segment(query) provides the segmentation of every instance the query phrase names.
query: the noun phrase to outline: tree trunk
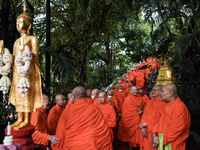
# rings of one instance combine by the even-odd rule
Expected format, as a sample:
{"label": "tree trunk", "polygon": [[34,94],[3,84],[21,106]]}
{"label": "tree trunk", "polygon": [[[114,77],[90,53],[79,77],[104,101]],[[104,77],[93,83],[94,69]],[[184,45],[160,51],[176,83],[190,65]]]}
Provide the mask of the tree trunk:
{"label": "tree trunk", "polygon": [[[46,89],[46,93],[49,97],[50,95],[50,76],[51,78],[50,73],[50,56],[49,52],[46,51],[46,59],[45,68],[46,74],[46,78],[45,82],[46,81],[45,85]],[[50,45],[50,0],[46,0],[46,46],[49,47]]]}

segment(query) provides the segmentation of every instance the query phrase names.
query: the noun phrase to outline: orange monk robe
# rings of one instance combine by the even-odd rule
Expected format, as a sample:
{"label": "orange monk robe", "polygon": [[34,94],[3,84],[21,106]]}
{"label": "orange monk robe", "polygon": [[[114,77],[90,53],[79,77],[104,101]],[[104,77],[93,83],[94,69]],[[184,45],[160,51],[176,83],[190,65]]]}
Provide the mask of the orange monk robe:
{"label": "orange monk robe", "polygon": [[47,116],[47,114],[45,110],[41,107],[36,110],[36,112],[32,112],[30,116],[30,124],[34,126],[35,128],[33,135],[32,133],[32,138],[34,143],[39,145],[43,145],[48,146],[49,138],[50,135],[48,133]]}
{"label": "orange monk robe", "polygon": [[143,97],[141,97],[143,100],[144,101],[144,105],[143,109],[145,109],[147,105],[147,104],[149,101],[149,97],[145,94],[144,93]]}
{"label": "orange monk robe", "polygon": [[118,85],[121,86],[122,86],[126,84],[125,82],[122,82]]}
{"label": "orange monk robe", "polygon": [[186,146],[186,142],[185,141],[189,135],[189,130],[191,123],[191,117],[189,112],[186,106],[181,100],[178,96],[176,100],[177,101],[173,101],[166,104],[165,108],[162,113],[160,118],[156,125],[153,128],[152,133],[157,132],[158,134],[163,133],[163,144],[164,146],[168,144],[169,143],[171,143],[172,150],[185,150]]}
{"label": "orange monk robe", "polygon": [[142,136],[140,138],[140,150],[153,150],[152,146],[151,145],[152,137],[151,133],[152,135],[152,130],[154,125],[158,122],[162,112],[166,104],[165,102],[164,102],[160,99],[152,99],[154,100],[149,100],[144,112],[142,116],[141,122],[146,122],[147,126],[146,129],[147,129],[149,133],[146,134],[148,134],[148,138],[146,138]]}
{"label": "orange monk robe", "polygon": [[143,87],[144,85],[145,80],[144,79],[144,73],[140,72],[137,72],[136,81],[136,85],[137,89],[139,89]]}
{"label": "orange monk robe", "polygon": [[122,110],[122,114],[121,119],[119,123],[119,128],[117,137],[122,141],[131,143],[132,148],[133,147],[138,147],[136,146],[140,144],[140,138],[141,134],[139,126],[141,119],[138,113],[138,104],[142,106],[143,106],[143,101],[139,95],[136,96],[138,97],[131,95],[129,95],[124,102]]}
{"label": "orange monk robe", "polygon": [[118,113],[119,113],[121,109],[115,96],[114,95],[111,99],[111,100],[110,102],[108,98],[106,99],[106,103],[111,105],[112,107],[115,106],[117,114]]}
{"label": "orange monk robe", "polygon": [[48,127],[48,132],[50,135],[54,135],[56,134],[56,130],[59,119],[64,109],[64,107],[60,107],[57,105],[55,105],[50,111],[48,115],[47,121]]}
{"label": "orange monk robe", "polygon": [[53,150],[67,150],[72,149],[72,150],[76,149],[107,150],[111,150],[112,146],[109,128],[107,123],[101,111],[97,106],[93,104],[89,104],[85,99],[80,99],[68,107],[66,107],[62,114],[58,123],[56,134],[56,136],[59,140],[59,144],[57,145],[51,145]]}
{"label": "orange monk robe", "polygon": [[99,102],[99,100],[98,99],[94,99],[93,102],[96,106]]}
{"label": "orange monk robe", "polygon": [[109,104],[101,104],[99,102],[97,106],[99,107],[103,114],[106,121],[107,121],[109,129],[110,129],[111,138],[111,142],[115,141],[114,140],[114,136],[113,129],[116,125],[116,114],[114,108]]}
{"label": "orange monk robe", "polygon": [[90,97],[86,97],[88,98],[85,98],[88,103],[93,103],[93,99]]}
{"label": "orange monk robe", "polygon": [[118,91],[120,90],[116,91],[115,90],[114,94],[116,98],[118,101],[119,105],[122,111],[122,107],[125,99],[126,99],[126,95],[125,94],[123,91],[121,92]]}

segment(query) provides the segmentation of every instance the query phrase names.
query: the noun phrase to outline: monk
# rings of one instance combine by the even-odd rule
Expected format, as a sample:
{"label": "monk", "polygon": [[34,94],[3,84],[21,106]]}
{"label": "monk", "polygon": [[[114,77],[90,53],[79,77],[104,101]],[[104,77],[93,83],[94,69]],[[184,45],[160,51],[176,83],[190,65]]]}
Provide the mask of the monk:
{"label": "monk", "polygon": [[85,99],[86,93],[84,88],[79,86],[75,88],[74,88],[72,92],[72,98],[73,104],[69,106],[66,106],[66,107],[62,114],[58,123],[57,129],[56,132],[56,136],[59,140],[59,141],[58,145],[53,145],[52,143],[52,149],[55,150],[70,150],[79,149],[83,150],[84,149],[107,150],[111,150],[112,148],[110,133],[106,120],[104,118],[103,114],[99,108],[96,105],[87,103]]}
{"label": "monk", "polygon": [[67,106],[69,106],[73,104],[72,97],[72,93],[69,93],[68,96],[68,101]]}
{"label": "monk", "polygon": [[56,105],[50,110],[47,120],[48,128],[48,132],[50,135],[54,135],[56,134],[56,130],[59,119],[65,107],[66,103],[66,99],[64,95],[60,94],[58,94],[58,96],[57,94],[55,98],[56,102]]}
{"label": "monk", "polygon": [[98,89],[93,89],[91,93],[91,97],[93,100],[94,105],[95,104],[99,103],[98,97],[99,91]]}
{"label": "monk", "polygon": [[105,92],[101,92],[100,94],[99,92],[98,100],[99,98],[99,102],[97,106],[99,107],[103,114],[106,121],[107,121],[109,129],[110,129],[111,138],[111,142],[115,141],[114,140],[113,128],[116,126],[116,114],[114,109],[111,105],[106,103],[106,94]]}
{"label": "monk", "polygon": [[153,148],[151,146],[152,136],[151,138],[152,130],[153,126],[158,122],[162,112],[166,104],[166,103],[161,100],[161,90],[162,86],[160,85],[155,85],[152,90],[154,100],[149,100],[149,102],[147,104],[146,108],[142,116],[141,122],[139,126],[141,130],[142,135],[140,138],[140,150],[153,150]]}
{"label": "monk", "polygon": [[144,95],[144,90],[143,89],[139,89],[138,92],[142,99],[143,99],[144,103],[144,106],[145,108],[149,100],[149,98],[145,93]]}
{"label": "monk", "polygon": [[119,89],[117,92],[117,90],[114,92],[115,96],[119,103],[119,105],[122,111],[123,104],[126,97],[125,93],[122,91],[122,87],[120,86],[119,85]]}
{"label": "monk", "polygon": [[86,98],[87,102],[92,103],[93,103],[93,101],[91,97],[91,89],[87,89],[89,90],[86,90],[86,93],[87,97]]}
{"label": "monk", "polygon": [[130,94],[126,99],[124,102],[123,106],[122,111],[121,119],[119,123],[119,129],[117,137],[122,141],[125,142],[129,142],[129,146],[132,147],[134,147],[136,150],[139,146],[140,142],[140,136],[141,134],[139,126],[141,120],[140,115],[143,113],[140,106],[143,106],[143,101],[139,95],[138,96],[138,91],[136,86],[134,86],[130,88]]}
{"label": "monk", "polygon": [[151,90],[149,94],[149,98],[150,100],[154,99],[153,95],[153,91]]}
{"label": "monk", "polygon": [[[177,95],[177,89],[175,85],[173,84],[167,84],[162,87],[161,97],[162,101],[166,102],[167,103],[164,110],[163,111],[159,120],[153,128],[152,133],[152,146],[155,150],[158,146],[163,146],[171,147],[172,150],[185,150],[186,146],[186,142],[185,141],[189,135],[189,130],[191,123],[191,117],[189,112],[186,106]],[[163,136],[163,145],[159,144],[159,142],[160,144]]]}
{"label": "monk", "polygon": [[49,135],[48,132],[47,119],[47,115],[46,110],[48,110],[50,105],[50,101],[48,96],[44,95],[43,96],[43,105],[42,107],[37,109],[36,112],[32,112],[30,118],[30,122],[35,128],[33,135],[32,133],[32,138],[34,143],[40,145],[48,146],[49,142],[50,142],[56,145],[58,144],[58,140],[55,135]]}
{"label": "monk", "polygon": [[111,105],[116,111],[118,113],[119,113],[121,109],[116,98],[115,99],[114,92],[110,90],[107,92],[107,94],[108,96],[106,100],[106,103]]}

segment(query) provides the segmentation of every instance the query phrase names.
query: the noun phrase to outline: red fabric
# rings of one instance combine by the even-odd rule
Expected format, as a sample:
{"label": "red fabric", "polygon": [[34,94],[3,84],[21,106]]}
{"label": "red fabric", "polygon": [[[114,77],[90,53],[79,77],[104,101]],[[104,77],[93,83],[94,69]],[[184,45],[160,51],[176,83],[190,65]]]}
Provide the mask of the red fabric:
{"label": "red fabric", "polygon": [[114,94],[118,101],[120,108],[122,109],[124,101],[126,98],[126,96],[124,92],[123,91],[121,92],[118,91],[120,90],[116,91],[115,90]]}
{"label": "red fabric", "polygon": [[148,103],[144,112],[142,116],[141,122],[146,122],[147,126],[146,129],[147,129],[149,133],[148,134],[148,138],[146,138],[142,136],[141,135],[140,142],[140,150],[153,150],[152,146],[151,145],[152,138],[151,133],[152,135],[152,129],[154,125],[158,122],[162,112],[166,104],[165,102],[164,102],[160,99],[155,99],[148,101]]}
{"label": "red fabric", "polygon": [[93,102],[96,106],[99,102],[99,100],[98,99],[94,99]]}
{"label": "red fabric", "polygon": [[143,87],[144,85],[144,73],[138,72],[137,71],[136,81],[136,85],[137,89],[139,89]]}
{"label": "red fabric", "polygon": [[143,106],[143,100],[138,96],[129,95],[126,99],[123,105],[122,112],[122,114],[121,119],[119,123],[119,128],[117,137],[122,141],[125,142],[129,142],[132,144],[130,145],[135,145],[140,144],[140,136],[141,134],[139,126],[141,120],[139,115],[138,112],[138,104],[142,106]]}
{"label": "red fabric", "polygon": [[113,128],[116,126],[116,114],[114,108],[109,104],[100,104],[100,102],[97,106],[99,107],[103,114],[106,121],[107,121],[109,129],[110,129],[111,138],[111,142],[115,141],[114,140]]}
{"label": "red fabric", "polygon": [[152,133],[157,132],[158,132],[158,136],[161,133],[165,134],[163,135],[164,139],[163,144],[166,145],[171,142],[172,150],[184,150],[186,146],[186,142],[185,141],[186,139],[189,135],[189,130],[191,123],[191,117],[189,112],[187,108],[184,103],[183,103],[179,97],[177,97],[176,101],[173,101],[166,104],[165,108],[162,113],[160,118],[156,125],[153,128],[153,129]]}
{"label": "red fabric", "polygon": [[143,109],[145,110],[146,107],[148,102],[149,102],[149,98],[145,93],[143,97],[141,97],[143,100],[144,101],[144,105]]}
{"label": "red fabric", "polygon": [[48,146],[49,138],[50,135],[48,133],[47,118],[47,114],[46,112],[43,108],[39,108],[35,111],[37,112],[32,112],[30,117],[30,121],[31,125],[35,126],[35,130],[33,134],[32,133],[33,142],[36,144]]}
{"label": "red fabric", "polygon": [[89,103],[93,103],[93,99],[90,97],[85,99],[87,100],[86,101]]}
{"label": "red fabric", "polygon": [[116,113],[117,111],[119,113],[121,109],[116,98],[115,97],[114,95],[111,99],[111,100],[110,102],[108,98],[106,99],[106,103],[111,105],[113,107],[114,105],[116,109]]}
{"label": "red fabric", "polygon": [[48,115],[47,121],[48,127],[48,133],[51,135],[55,135],[58,122],[63,110],[64,110],[64,107],[60,107],[57,105],[55,105],[50,111]]}
{"label": "red fabric", "polygon": [[58,145],[53,145],[52,143],[52,149],[55,150],[67,150],[71,149],[73,150],[77,149],[98,150],[111,150],[112,148],[110,133],[106,120],[104,118],[103,114],[100,110],[96,105],[87,103],[88,102],[84,99],[80,99],[71,105],[67,107],[66,107],[61,116],[58,125],[56,133],[56,137],[60,140]]}

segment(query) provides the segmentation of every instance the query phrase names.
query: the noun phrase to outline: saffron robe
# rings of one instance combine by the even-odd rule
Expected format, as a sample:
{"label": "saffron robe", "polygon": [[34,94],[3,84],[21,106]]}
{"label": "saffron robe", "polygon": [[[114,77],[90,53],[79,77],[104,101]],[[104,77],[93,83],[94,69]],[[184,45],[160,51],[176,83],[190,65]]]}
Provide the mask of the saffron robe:
{"label": "saffron robe", "polygon": [[51,145],[53,150],[66,150],[70,149],[74,150],[78,149],[97,150],[111,150],[112,146],[109,128],[107,123],[101,111],[97,106],[93,104],[89,104],[85,99],[80,99],[71,105],[67,106],[63,112],[58,123],[57,129],[56,132],[56,136],[58,139],[59,144],[57,145]]}
{"label": "saffron robe", "polygon": [[144,93],[143,97],[140,98],[142,98],[144,102],[144,106],[143,109],[145,110],[146,107],[148,102],[149,102],[149,97],[145,94]]}
{"label": "saffron robe", "polygon": [[116,98],[115,97],[114,95],[111,99],[111,100],[110,102],[108,98],[106,99],[106,103],[111,105],[112,107],[115,106],[116,110],[116,112],[120,112],[121,109]]}
{"label": "saffron robe", "polygon": [[86,97],[88,98],[85,98],[88,103],[93,103],[93,99],[90,97]]}
{"label": "saffron robe", "polygon": [[137,89],[139,89],[143,87],[144,85],[145,80],[144,79],[144,73],[141,72],[137,72],[136,77],[136,85]]}
{"label": "saffron robe", "polygon": [[147,133],[148,137],[149,138],[146,138],[142,136],[141,135],[140,142],[140,150],[153,150],[152,145],[151,147],[152,137],[152,130],[154,125],[158,122],[162,112],[166,104],[166,103],[161,100],[161,97],[160,99],[156,99],[150,100],[147,104],[146,108],[142,116],[141,122],[146,122],[147,126],[146,129],[147,129],[149,133]]}
{"label": "saffron robe", "polygon": [[56,104],[50,111],[48,115],[47,121],[48,127],[48,133],[51,135],[55,135],[58,122],[61,115],[64,109],[64,107],[60,107]]}
{"label": "saffron robe", "polygon": [[114,136],[113,129],[116,125],[116,114],[114,108],[109,104],[101,104],[99,102],[97,106],[99,107],[103,114],[106,121],[107,121],[109,129],[110,129],[111,138],[111,142],[115,141],[114,140]]}
{"label": "saffron robe", "polygon": [[138,109],[139,105],[142,106],[143,106],[143,101],[139,95],[135,96],[131,95],[129,95],[126,99],[123,105],[121,119],[119,123],[119,128],[117,138],[124,142],[130,142],[132,147],[138,147],[136,146],[140,144],[140,138],[141,134],[139,126],[141,119],[138,113]]}
{"label": "saffron robe", "polygon": [[119,89],[117,92],[117,89],[115,93],[114,91],[114,94],[118,101],[119,105],[122,111],[122,109],[124,101],[126,98],[126,96],[124,92],[122,91],[123,92],[119,92]]}
{"label": "saffron robe", "polygon": [[48,133],[47,116],[47,114],[45,110],[41,107],[41,108],[36,109],[36,112],[32,112],[30,116],[30,124],[34,126],[35,128],[34,133],[31,135],[34,143],[39,145],[43,145],[48,146],[49,138],[50,135]]}
{"label": "saffron robe", "polygon": [[171,143],[172,149],[173,150],[185,150],[186,144],[185,140],[186,140],[189,135],[189,130],[191,123],[191,117],[189,112],[186,106],[181,100],[178,96],[177,99],[174,101],[167,103],[164,110],[163,111],[159,120],[155,126],[153,128],[152,133],[158,132],[158,137],[160,133],[163,133],[164,135],[163,145],[165,146],[169,143]]}

